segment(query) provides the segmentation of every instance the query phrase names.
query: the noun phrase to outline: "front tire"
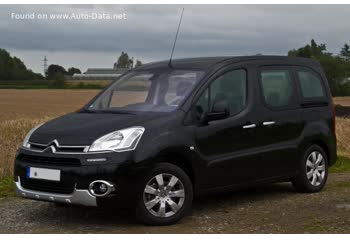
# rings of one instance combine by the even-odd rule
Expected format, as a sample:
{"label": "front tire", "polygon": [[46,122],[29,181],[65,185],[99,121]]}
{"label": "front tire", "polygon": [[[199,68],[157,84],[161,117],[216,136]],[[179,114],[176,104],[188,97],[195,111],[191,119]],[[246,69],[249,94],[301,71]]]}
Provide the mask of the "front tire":
{"label": "front tire", "polygon": [[324,151],[320,146],[316,145],[311,145],[305,152],[300,162],[299,169],[299,173],[297,177],[292,181],[293,185],[297,191],[307,193],[312,193],[321,191],[325,185],[327,181],[328,175],[328,161],[327,156]]}
{"label": "front tire", "polygon": [[192,183],[189,177],[181,168],[169,163],[159,163],[147,173],[141,182],[137,195],[136,212],[136,217],[145,224],[154,225],[166,225],[173,224],[181,219],[190,211],[193,198],[193,192]]}

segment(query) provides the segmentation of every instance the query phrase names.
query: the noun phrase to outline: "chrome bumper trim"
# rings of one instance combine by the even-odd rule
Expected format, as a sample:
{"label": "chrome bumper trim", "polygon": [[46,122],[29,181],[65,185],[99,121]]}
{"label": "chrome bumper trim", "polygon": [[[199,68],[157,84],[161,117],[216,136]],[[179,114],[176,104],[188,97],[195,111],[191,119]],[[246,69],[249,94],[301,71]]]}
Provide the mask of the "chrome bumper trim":
{"label": "chrome bumper trim", "polygon": [[16,183],[16,192],[18,196],[31,199],[38,200],[64,203],[81,205],[88,206],[97,206],[97,204],[96,197],[90,194],[88,190],[83,190],[75,189],[73,193],[69,195],[52,193],[42,192],[33,190],[25,189],[21,186],[20,179],[19,177]]}

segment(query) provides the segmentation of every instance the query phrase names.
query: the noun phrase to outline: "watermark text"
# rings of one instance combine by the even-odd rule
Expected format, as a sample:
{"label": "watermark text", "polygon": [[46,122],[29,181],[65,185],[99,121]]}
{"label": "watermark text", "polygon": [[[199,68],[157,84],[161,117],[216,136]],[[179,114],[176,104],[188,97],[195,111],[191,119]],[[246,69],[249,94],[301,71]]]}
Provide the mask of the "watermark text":
{"label": "watermark text", "polygon": [[108,13],[102,12],[96,13],[98,12],[84,13],[34,13],[36,12],[28,13],[19,13],[11,12],[10,16],[12,20],[49,20],[47,21],[54,20],[105,20],[110,21],[115,20],[113,21],[127,20],[127,14],[125,13]]}

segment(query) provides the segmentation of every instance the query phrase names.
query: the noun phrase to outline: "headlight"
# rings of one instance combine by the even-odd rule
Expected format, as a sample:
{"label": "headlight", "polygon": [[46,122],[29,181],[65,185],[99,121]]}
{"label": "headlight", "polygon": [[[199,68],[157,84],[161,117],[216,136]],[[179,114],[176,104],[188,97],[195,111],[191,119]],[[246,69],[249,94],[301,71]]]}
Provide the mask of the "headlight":
{"label": "headlight", "polygon": [[145,130],[143,127],[132,127],[130,128],[124,129],[113,132],[103,136],[95,141],[93,143],[89,148],[89,152],[104,151],[114,151],[119,152],[126,151],[130,151],[135,149],[141,137]]}
{"label": "headlight", "polygon": [[23,147],[28,148],[30,147],[29,142],[29,140],[31,136],[35,131],[36,130],[44,124],[44,123],[38,125],[37,126],[30,130],[24,139],[24,140],[22,144]]}

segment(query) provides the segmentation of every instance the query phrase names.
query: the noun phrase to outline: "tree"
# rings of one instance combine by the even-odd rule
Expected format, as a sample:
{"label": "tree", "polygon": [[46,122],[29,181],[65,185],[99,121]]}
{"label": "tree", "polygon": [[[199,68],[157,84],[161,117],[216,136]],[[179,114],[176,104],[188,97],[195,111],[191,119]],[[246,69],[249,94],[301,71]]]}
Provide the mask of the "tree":
{"label": "tree", "polygon": [[128,67],[126,68],[130,69],[134,67],[134,58],[132,57],[133,58],[129,59],[128,63]]}
{"label": "tree", "polygon": [[142,64],[142,62],[140,60],[136,59],[135,68],[141,66]]}
{"label": "tree", "polygon": [[49,84],[49,88],[62,89],[66,87],[67,85],[64,74],[62,73],[57,73],[51,80]]}
{"label": "tree", "polygon": [[81,73],[80,69],[72,67],[70,69],[69,67],[67,74],[71,76],[73,76],[75,74],[81,74]]}
{"label": "tree", "polygon": [[288,54],[288,56],[299,57],[312,58],[316,58],[323,55],[331,55],[330,53],[326,52],[326,45],[324,44],[319,44],[319,46],[313,38],[310,43],[305,46],[298,49],[294,49],[289,51]]}
{"label": "tree", "polygon": [[123,68],[131,69],[132,68],[137,67],[142,65],[142,62],[140,60],[136,59],[136,61],[134,61],[134,57],[129,57],[129,56],[126,52],[122,52],[118,59],[116,63],[114,63],[114,69]]}
{"label": "tree", "polygon": [[[319,62],[322,66],[328,79],[331,90],[333,96],[344,95],[350,95],[350,93],[345,93],[343,82],[344,84],[344,79],[349,78],[350,74],[350,61],[346,61],[344,57],[337,56],[333,56],[332,53],[327,52],[326,45],[324,44],[317,44],[313,38],[310,43],[300,48],[291,50],[288,52],[288,56],[302,57],[311,58]],[[344,53],[346,53],[346,46],[341,50],[345,50]]]}
{"label": "tree", "polygon": [[342,80],[347,76],[345,68],[346,63],[343,59],[337,56],[328,56],[324,55],[326,56],[322,56],[317,59],[322,66],[324,70],[328,80],[331,91],[333,96],[337,96],[342,95]]}
{"label": "tree", "polygon": [[2,49],[0,49],[0,80],[40,80],[44,78],[41,74],[35,73],[29,69],[27,69],[25,65],[19,58],[15,57],[11,57],[11,56],[6,50]]}
{"label": "tree", "polygon": [[122,52],[117,61],[114,65],[115,70],[117,68],[128,68],[128,69],[133,67],[133,58],[130,58],[128,54],[124,52]]}
{"label": "tree", "polygon": [[53,80],[56,76],[57,75],[61,74],[62,75],[66,75],[67,73],[64,67],[63,67],[59,65],[58,65],[53,64],[49,66],[47,72],[47,79],[49,80]]}
{"label": "tree", "polygon": [[346,60],[350,60],[350,47],[346,42],[341,50],[340,55],[340,56],[344,57]]}

